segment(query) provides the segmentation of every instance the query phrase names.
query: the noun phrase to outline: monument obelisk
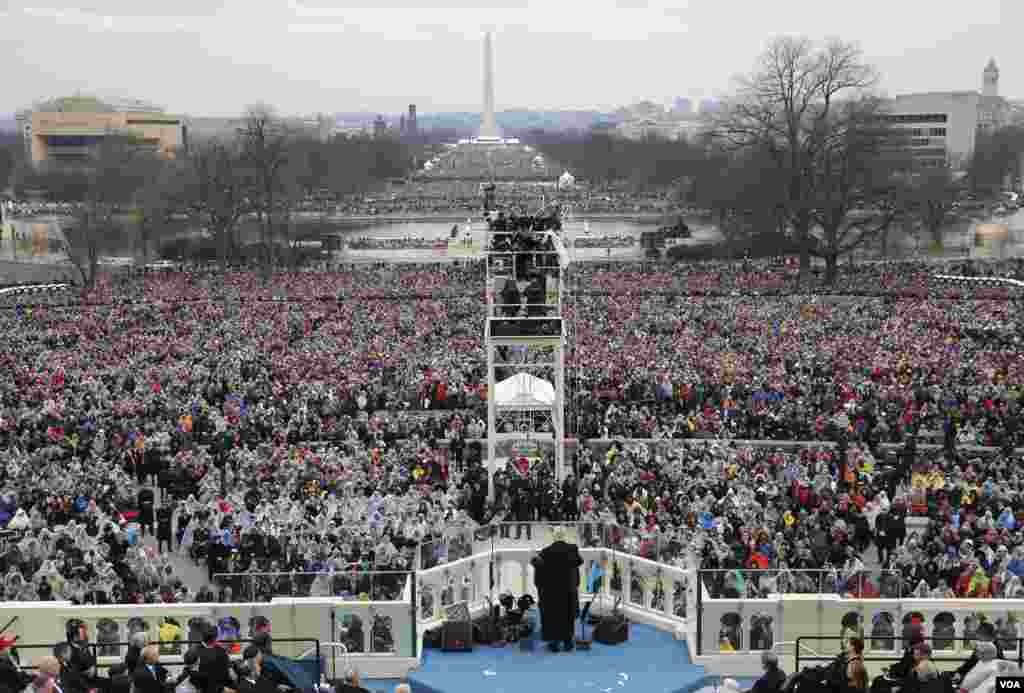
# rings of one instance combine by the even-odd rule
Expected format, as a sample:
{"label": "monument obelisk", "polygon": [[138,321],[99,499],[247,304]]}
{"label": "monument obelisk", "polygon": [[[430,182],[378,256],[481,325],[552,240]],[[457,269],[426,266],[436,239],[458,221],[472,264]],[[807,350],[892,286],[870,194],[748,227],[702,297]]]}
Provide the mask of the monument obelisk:
{"label": "monument obelisk", "polygon": [[495,117],[493,61],[492,33],[487,31],[484,35],[483,76],[483,103],[482,118],[479,136],[483,138],[499,138],[500,134]]}

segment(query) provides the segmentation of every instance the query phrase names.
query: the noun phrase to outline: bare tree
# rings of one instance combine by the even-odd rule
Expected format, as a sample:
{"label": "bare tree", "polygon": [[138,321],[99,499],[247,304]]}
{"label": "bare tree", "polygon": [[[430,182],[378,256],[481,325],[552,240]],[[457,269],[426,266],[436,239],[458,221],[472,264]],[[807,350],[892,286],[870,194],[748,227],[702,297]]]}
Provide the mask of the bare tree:
{"label": "bare tree", "polygon": [[972,157],[968,166],[970,184],[974,192],[982,194],[991,194],[1002,189],[1008,176],[1019,179],[1024,173],[1021,169],[1022,157],[1024,153],[1024,126],[1012,125],[990,132],[979,132]]}
{"label": "bare tree", "polygon": [[183,175],[184,167],[178,162],[172,162],[156,159],[150,167],[143,185],[136,193],[134,201],[134,218],[138,232],[138,254],[144,261],[149,259],[154,246],[171,226],[178,199],[175,193]]}
{"label": "bare tree", "polygon": [[0,133],[0,192],[6,190],[18,165],[24,158],[24,148],[22,144],[16,136],[8,133]]}
{"label": "bare tree", "polygon": [[319,194],[328,182],[330,162],[326,148],[331,147],[306,137],[295,137],[289,143],[289,155],[280,171],[279,193],[282,204],[282,215],[274,238],[285,253],[284,264],[296,269],[303,257],[309,253],[306,242],[325,239],[331,229],[328,220],[330,208],[322,198],[317,206],[315,223],[298,222],[293,211],[303,202]]}
{"label": "bare tree", "polygon": [[284,121],[277,116],[273,108],[263,103],[248,107],[240,133],[243,161],[251,170],[253,181],[252,201],[260,222],[264,272],[271,273],[274,262],[273,246],[275,241],[274,220],[277,208],[286,196],[284,175],[287,170],[291,145],[293,138]]}
{"label": "bare tree", "polygon": [[217,243],[221,271],[226,271],[229,257],[239,249],[236,235],[238,223],[251,206],[246,197],[252,185],[252,179],[238,146],[233,142],[224,142],[214,139],[193,148],[185,163],[184,179],[180,194],[182,204],[188,208],[195,224],[206,229]]}
{"label": "bare tree", "polygon": [[907,159],[900,148],[892,146],[893,131],[883,124],[881,103],[875,98],[863,98],[834,105],[831,115],[820,129],[822,139],[816,146],[817,156],[811,163],[808,179],[809,198],[813,203],[811,237],[806,245],[811,254],[823,259],[826,265],[826,281],[831,282],[836,278],[839,258],[861,246],[880,237],[904,211],[895,194],[897,176],[907,166]]}
{"label": "bare tree", "polygon": [[721,150],[710,152],[704,163],[702,174],[697,176],[694,200],[698,206],[711,210],[730,253],[734,252],[744,239],[752,234],[776,231],[775,210],[784,192],[772,177],[762,175],[762,171],[771,164],[764,150],[752,148],[748,150],[735,151]]}
{"label": "bare tree", "polygon": [[952,171],[947,167],[943,167],[921,168],[912,172],[907,182],[905,193],[907,208],[911,215],[909,222],[912,229],[919,229],[926,233],[933,246],[942,247],[942,231],[954,218],[955,204],[962,186],[955,180]]}
{"label": "bare tree", "polygon": [[855,45],[831,38],[820,48],[807,38],[781,37],[774,40],[761,57],[755,70],[749,75],[739,79],[737,93],[712,124],[716,140],[728,147],[743,149],[763,146],[772,156],[775,172],[785,183],[784,210],[795,239],[802,249],[800,255],[801,277],[809,272],[811,251],[810,234],[814,222],[815,196],[813,178],[819,159],[828,148],[836,110],[845,102],[866,94],[878,82],[875,70],[863,62],[861,51]]}
{"label": "bare tree", "polygon": [[84,288],[90,289],[94,287],[101,253],[105,250],[121,250],[126,243],[132,240],[127,237],[130,226],[129,212],[138,192],[149,178],[157,164],[155,154],[140,149],[134,138],[110,132],[92,154],[92,160],[72,175],[80,179],[84,190],[82,203],[77,208],[72,223],[65,231],[69,258],[79,272]]}

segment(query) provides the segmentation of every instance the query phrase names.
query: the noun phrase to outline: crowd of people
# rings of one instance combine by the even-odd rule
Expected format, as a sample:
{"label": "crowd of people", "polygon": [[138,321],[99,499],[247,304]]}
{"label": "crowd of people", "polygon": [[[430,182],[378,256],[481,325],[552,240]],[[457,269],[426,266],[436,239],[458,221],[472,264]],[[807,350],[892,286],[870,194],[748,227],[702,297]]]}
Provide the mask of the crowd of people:
{"label": "crowd of people", "polygon": [[[134,278],[104,276],[91,293],[0,297],[5,343],[0,349],[0,449],[4,458],[0,518],[6,521],[3,595],[8,599],[66,598],[79,603],[240,600],[284,594],[390,598],[404,589],[409,571],[467,555],[477,527],[494,522],[583,521],[589,538],[642,555],[678,562],[690,546],[697,550],[710,590],[721,595],[826,589],[853,594],[1016,596],[1022,593],[1024,499],[1013,473],[1021,437],[1020,311],[1012,288],[935,283],[935,272],[966,269],[907,263],[845,267],[832,290],[797,283],[787,266],[769,263],[669,267],[653,265],[581,266],[571,269],[572,296],[563,309],[573,328],[568,367],[570,436],[584,440],[647,439],[628,443],[579,445],[570,480],[558,487],[548,463],[512,464],[496,478],[497,498],[488,503],[478,440],[486,434],[487,374],[482,338],[483,274],[479,264],[363,267],[344,272],[281,274],[269,286],[255,274],[153,273]],[[206,566],[209,585],[197,590],[175,574],[173,551]],[[925,534],[907,533],[905,517],[916,512],[934,520]],[[1019,264],[997,263],[975,269],[1013,277]],[[779,442],[755,447],[746,438]]]}
{"label": "crowd of people", "polygon": [[[269,620],[259,617],[254,618],[250,638],[241,641],[237,632],[225,633],[223,627],[203,618],[189,619],[187,639],[179,633],[173,640],[150,641],[145,630],[133,631],[124,650],[119,642],[111,647],[92,641],[89,626],[78,618],[67,621],[66,637],[51,647],[48,654],[34,656],[31,662],[24,660],[16,647],[17,637],[0,634],[0,688],[6,693],[295,693],[369,693],[356,669],[342,670],[340,678],[333,678],[332,670],[308,667],[309,660],[296,661],[275,654]],[[411,693],[410,684],[403,682],[393,688],[394,693]],[[101,664],[99,657],[120,659],[114,665]]]}
{"label": "crowd of people", "polygon": [[[355,237],[346,241],[348,248],[354,250],[396,250],[448,248],[449,238],[406,237],[398,238]],[[572,242],[573,246],[579,248],[630,248],[639,244],[639,238],[630,235],[618,236],[614,235],[588,236],[578,235]],[[450,239],[457,239],[464,238],[465,234],[461,226],[455,225],[450,235]]]}
{"label": "crowd of people", "polygon": [[613,235],[591,236],[578,236],[572,242],[573,246],[579,248],[626,248],[635,246],[639,243],[639,239],[633,235]]}
{"label": "crowd of people", "polygon": [[[479,184],[456,181],[433,182],[427,179],[404,186],[395,186],[385,193],[346,197],[333,208],[337,213],[355,216],[407,214],[411,215],[456,214],[473,216],[479,213],[480,201]],[[689,207],[678,202],[676,192],[671,190],[642,192],[616,188],[598,189],[574,187],[558,189],[557,196],[573,213],[604,214],[645,214],[680,213],[703,215],[710,219],[710,212]],[[528,211],[539,207],[545,197],[550,199],[555,190],[549,185],[522,183],[501,183],[499,192],[504,206]]]}
{"label": "crowd of people", "polygon": [[0,199],[0,205],[6,218],[26,218],[60,216],[73,214],[82,206],[78,203],[66,202],[48,202],[25,200],[18,200]]}
{"label": "crowd of people", "polygon": [[354,250],[394,250],[417,249],[447,248],[449,239],[443,238],[409,237],[391,238],[357,237],[347,240],[348,247]]}

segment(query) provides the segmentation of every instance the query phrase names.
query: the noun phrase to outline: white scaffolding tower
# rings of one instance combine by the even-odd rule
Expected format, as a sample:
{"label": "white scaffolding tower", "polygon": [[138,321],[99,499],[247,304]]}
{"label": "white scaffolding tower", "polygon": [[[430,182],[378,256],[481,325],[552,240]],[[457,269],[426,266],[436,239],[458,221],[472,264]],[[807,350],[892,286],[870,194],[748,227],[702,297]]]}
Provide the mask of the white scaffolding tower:
{"label": "white scaffolding tower", "polygon": [[567,346],[562,310],[569,256],[559,229],[538,230],[538,224],[527,229],[511,230],[505,222],[503,213],[486,210],[495,223],[484,225],[484,257],[487,268],[487,314],[485,339],[488,374],[488,426],[487,443],[488,497],[494,499],[494,477],[500,457],[510,458],[508,447],[542,448],[551,444],[554,477],[559,483],[566,477],[565,454],[565,354]]}

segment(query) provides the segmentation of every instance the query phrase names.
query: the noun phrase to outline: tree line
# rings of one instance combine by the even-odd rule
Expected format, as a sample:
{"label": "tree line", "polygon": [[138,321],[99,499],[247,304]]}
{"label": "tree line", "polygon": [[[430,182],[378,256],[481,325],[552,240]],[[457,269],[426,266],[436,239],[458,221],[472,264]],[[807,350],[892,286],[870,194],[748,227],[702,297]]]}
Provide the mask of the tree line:
{"label": "tree line", "polygon": [[145,256],[155,243],[184,228],[201,229],[223,267],[241,257],[245,249],[239,235],[241,220],[256,217],[260,241],[254,245],[263,266],[269,268],[297,245],[291,221],[298,204],[333,200],[369,189],[382,180],[406,176],[414,165],[419,145],[395,138],[373,138],[362,136],[336,136],[323,143],[291,127],[272,107],[260,104],[248,108],[234,133],[195,142],[169,159],[141,146],[130,134],[110,132],[96,145],[87,161],[71,166],[34,168],[18,158],[16,149],[7,148],[17,197],[35,195],[54,201],[76,203],[74,217],[64,230],[69,254],[87,288],[94,283],[101,254],[108,247],[122,248],[129,242]]}
{"label": "tree line", "polygon": [[703,134],[690,141],[668,141],[650,136],[633,142],[602,132],[567,135],[524,133],[524,138],[547,155],[571,165],[573,171],[594,183],[627,182],[638,188],[672,185],[685,202],[712,211],[729,248],[755,235],[775,235],[777,247],[793,248],[800,256],[801,277],[807,275],[813,258],[824,260],[827,278],[835,278],[839,258],[866,244],[878,242],[884,248],[895,228],[923,237],[932,245],[940,245],[945,227],[958,219],[956,201],[967,190],[987,196],[1000,191],[1007,175],[1019,177],[1024,129],[1012,125],[992,132],[979,132],[966,177],[959,177],[946,165],[911,155],[908,132],[888,123],[885,102],[877,90],[879,76],[855,44],[832,39],[820,44],[806,38],[782,36],[772,41],[749,74],[736,78],[736,88],[719,113],[704,123]]}
{"label": "tree line", "polygon": [[[944,229],[957,218],[956,201],[965,190],[988,195],[1000,190],[1006,175],[1019,176],[1024,130],[1018,126],[980,133],[965,178],[958,178],[948,166],[927,166],[908,152],[907,132],[888,124],[876,72],[855,44],[833,39],[819,44],[805,38],[783,36],[772,41],[749,74],[737,78],[734,92],[697,138],[672,141],[652,136],[633,141],[605,131],[554,133],[537,130],[519,133],[520,138],[595,187],[622,183],[632,190],[669,189],[680,203],[711,210],[729,248],[741,247],[756,233],[799,253],[802,276],[808,272],[813,258],[823,259],[829,277],[835,274],[839,258],[871,242],[886,245],[893,230],[907,231],[940,245]],[[371,189],[380,181],[408,176],[418,167],[425,152],[455,133],[424,132],[416,138],[335,137],[323,143],[293,130],[267,105],[249,107],[236,133],[196,143],[172,161],[162,160],[119,134],[106,137],[87,167],[33,170],[20,161],[20,142],[0,142],[0,179],[6,180],[13,170],[17,190],[35,189],[57,200],[82,202],[75,225],[66,235],[85,282],[91,284],[103,238],[128,230],[143,248],[184,217],[193,228],[202,228],[222,265],[241,255],[240,220],[256,217],[262,265],[270,268],[290,243],[291,216],[299,201],[330,200]]]}
{"label": "tree line", "polygon": [[541,151],[546,157],[572,172],[577,177],[598,185],[625,184],[636,190],[678,185],[686,178],[694,176],[705,168],[705,153],[699,143],[692,143],[686,140],[669,140],[653,136],[637,140],[626,139],[607,132],[578,132],[559,133],[532,130],[520,134],[520,139]]}

